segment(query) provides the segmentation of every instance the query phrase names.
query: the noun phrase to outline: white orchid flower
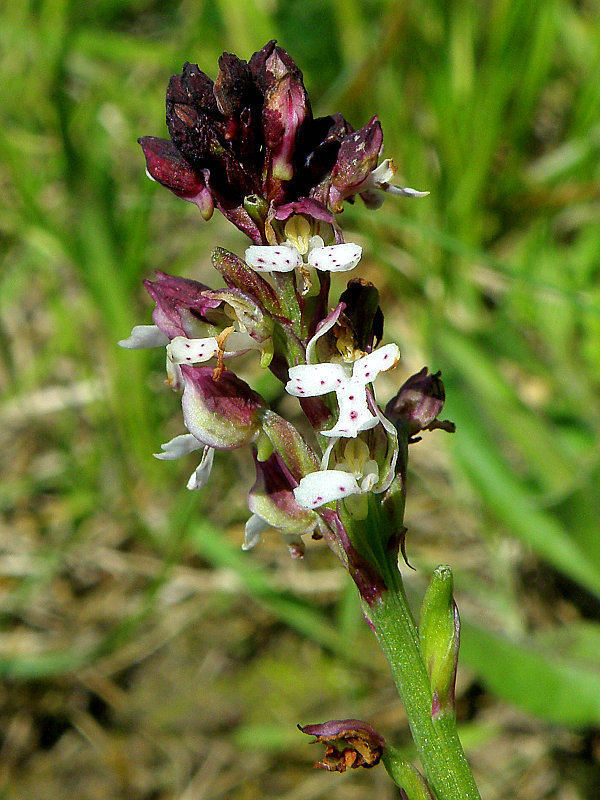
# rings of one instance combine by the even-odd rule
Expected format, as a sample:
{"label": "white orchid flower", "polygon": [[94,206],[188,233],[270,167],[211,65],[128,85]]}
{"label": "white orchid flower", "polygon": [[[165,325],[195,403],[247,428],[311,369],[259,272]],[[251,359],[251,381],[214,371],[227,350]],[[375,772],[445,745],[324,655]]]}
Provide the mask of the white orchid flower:
{"label": "white orchid flower", "polygon": [[300,215],[296,215],[287,220],[284,230],[287,240],[282,244],[262,246],[253,245],[246,249],[245,262],[257,272],[290,272],[297,268],[311,266],[322,271],[339,272],[351,270],[358,264],[362,254],[362,249],[359,245],[347,243],[325,246],[322,238],[318,235],[310,236],[311,226],[307,219]]}
{"label": "white orchid flower", "polygon": [[[378,463],[372,458],[367,444],[362,439],[350,439],[344,447],[344,459],[332,469],[322,469],[304,476],[294,491],[295,500],[302,507],[313,509],[329,503],[356,495],[365,495],[374,490],[380,480]],[[353,508],[355,512],[366,510],[366,503],[354,497]],[[327,450],[323,460],[327,463],[331,449],[331,445]]]}
{"label": "white orchid flower", "polygon": [[333,391],[337,397],[339,408],[338,421],[332,429],[322,432],[323,436],[356,438],[359,432],[367,430],[378,424],[381,419],[369,409],[367,386],[382,372],[392,369],[400,360],[400,353],[396,344],[391,343],[380,348],[350,364],[334,363],[309,364],[292,367],[289,371],[289,380],[286,386],[286,392],[298,397],[307,397],[323,395]]}

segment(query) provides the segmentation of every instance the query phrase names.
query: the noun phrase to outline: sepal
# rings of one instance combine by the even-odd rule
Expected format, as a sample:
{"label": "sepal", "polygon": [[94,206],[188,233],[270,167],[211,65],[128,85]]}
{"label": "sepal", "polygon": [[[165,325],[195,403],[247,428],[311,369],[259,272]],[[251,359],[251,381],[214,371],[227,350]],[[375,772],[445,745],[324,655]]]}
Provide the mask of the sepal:
{"label": "sepal", "polygon": [[182,402],[184,421],[189,432],[203,444],[218,449],[235,449],[253,442],[261,430],[261,420],[267,407],[263,398],[232,372],[224,368],[216,380],[213,368],[204,366],[194,367],[183,365],[181,371],[184,387]]}

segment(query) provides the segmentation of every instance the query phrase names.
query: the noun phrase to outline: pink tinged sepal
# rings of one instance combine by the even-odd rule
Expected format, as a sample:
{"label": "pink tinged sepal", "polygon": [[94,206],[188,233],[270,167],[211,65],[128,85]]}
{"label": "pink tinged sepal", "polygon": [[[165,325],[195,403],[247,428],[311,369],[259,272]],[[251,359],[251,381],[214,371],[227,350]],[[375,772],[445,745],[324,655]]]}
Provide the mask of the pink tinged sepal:
{"label": "pink tinged sepal", "polygon": [[154,137],[141,137],[138,141],[142,147],[146,161],[148,176],[171,190],[176,195],[197,205],[204,219],[209,220],[214,212],[214,202],[210,192],[206,185],[203,171],[197,171],[189,164],[175,145],[170,141]]}
{"label": "pink tinged sepal", "polygon": [[148,292],[156,304],[152,317],[155,324],[170,339],[180,335],[193,337],[199,333],[201,324],[209,322],[208,318],[220,315],[217,309],[221,302],[205,295],[209,287],[196,281],[171,275],[157,270],[157,281],[145,280],[144,284]]}
{"label": "pink tinged sepal", "polygon": [[218,449],[235,449],[251,443],[258,435],[266,406],[264,399],[232,372],[226,369],[214,380],[215,370],[211,367],[200,366],[194,367],[184,365],[180,367],[184,384],[182,406],[185,425],[191,434],[203,444]]}
{"label": "pink tinged sepal", "polygon": [[275,272],[291,272],[296,268],[301,266],[303,262],[300,254],[296,248],[285,246],[287,245],[278,245],[274,246],[252,246],[247,249],[245,255],[246,263],[256,271],[260,273]]}
{"label": "pink tinged sepal", "polygon": [[274,450],[281,458],[294,481],[299,482],[303,477],[319,468],[319,462],[314,452],[296,428],[286,420],[271,410],[267,410],[263,416],[262,427]]}
{"label": "pink tinged sepal", "polygon": [[168,336],[155,325],[138,325],[133,328],[129,337],[118,342],[118,346],[128,349],[139,349],[152,348],[166,345],[169,341]]}
{"label": "pink tinged sepal", "polygon": [[331,185],[329,195],[329,202],[334,212],[342,212],[342,201],[353,196],[359,192],[376,166],[383,143],[383,135],[380,123],[375,115],[362,129],[348,134],[341,142],[336,162],[331,173]]}
{"label": "pink tinged sepal", "polygon": [[276,453],[272,453],[266,460],[260,461],[255,453],[256,481],[249,494],[248,503],[249,510],[263,519],[271,526],[282,533],[301,535],[308,533],[314,529],[317,523],[317,517],[312,511],[308,510],[297,503],[292,490],[294,483],[281,457]]}

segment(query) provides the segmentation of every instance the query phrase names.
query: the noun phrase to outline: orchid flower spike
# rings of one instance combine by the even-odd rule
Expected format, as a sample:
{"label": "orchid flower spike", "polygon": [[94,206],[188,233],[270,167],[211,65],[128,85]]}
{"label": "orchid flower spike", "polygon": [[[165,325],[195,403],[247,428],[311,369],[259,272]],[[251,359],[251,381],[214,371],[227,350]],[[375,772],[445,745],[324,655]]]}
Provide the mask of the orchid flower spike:
{"label": "orchid flower spike", "polygon": [[245,258],[248,265],[258,272],[290,272],[297,268],[311,266],[321,271],[338,272],[349,271],[357,265],[362,255],[362,247],[352,243],[343,243],[326,246],[322,237],[317,235],[311,236],[311,225],[303,215],[294,215],[285,223],[284,232],[287,238],[283,244],[260,246],[253,245],[246,249]]}
{"label": "orchid flower spike", "polygon": [[330,362],[295,366],[289,370],[289,380],[285,388],[288,393],[300,398],[323,395],[335,391],[339,407],[338,421],[333,428],[322,432],[323,435],[331,437],[355,437],[361,432],[376,426],[381,419],[370,410],[366,386],[371,383],[379,373],[392,369],[400,360],[400,353],[396,344],[390,343],[358,359],[352,364],[343,364]]}

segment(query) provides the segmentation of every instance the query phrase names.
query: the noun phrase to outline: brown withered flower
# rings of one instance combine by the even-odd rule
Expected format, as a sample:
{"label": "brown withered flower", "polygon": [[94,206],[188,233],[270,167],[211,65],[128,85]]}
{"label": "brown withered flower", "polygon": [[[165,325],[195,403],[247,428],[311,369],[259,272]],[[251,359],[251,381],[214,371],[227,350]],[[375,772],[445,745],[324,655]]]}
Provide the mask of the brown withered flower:
{"label": "brown withered flower", "polygon": [[385,740],[367,723],[354,719],[334,720],[323,723],[302,726],[298,725],[299,730],[308,735],[315,736],[314,743],[323,743],[326,748],[325,756],[322,760],[315,763],[315,768],[342,773],[349,769],[355,769],[361,767],[370,768],[379,764],[385,745]]}

